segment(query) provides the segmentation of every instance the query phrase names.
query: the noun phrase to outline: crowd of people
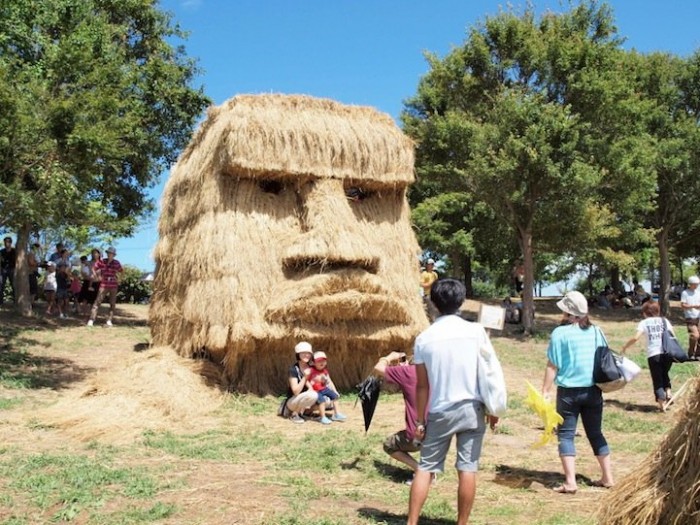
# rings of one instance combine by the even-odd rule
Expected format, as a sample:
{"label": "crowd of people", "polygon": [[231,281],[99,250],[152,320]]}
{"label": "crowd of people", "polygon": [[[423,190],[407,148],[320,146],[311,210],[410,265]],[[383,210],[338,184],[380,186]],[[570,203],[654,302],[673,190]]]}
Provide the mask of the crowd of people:
{"label": "crowd of people", "polygon": [[[88,316],[87,326],[93,326],[100,306],[107,297],[110,305],[106,326],[112,326],[118,290],[119,276],[124,270],[116,257],[116,250],[112,247],[107,248],[105,258],[97,247],[91,250],[90,256],[82,255],[77,261],[73,259],[70,251],[61,243],[56,244],[55,249],[45,260],[40,254],[41,245],[34,242],[27,252],[28,282],[32,302],[37,301],[42,295],[46,302],[46,316],[56,315],[60,319],[66,319],[70,313]],[[15,273],[17,265],[17,250],[12,246],[12,237],[5,237],[0,254],[1,283],[0,288],[0,304],[3,304],[7,287],[13,302],[15,299]]]}

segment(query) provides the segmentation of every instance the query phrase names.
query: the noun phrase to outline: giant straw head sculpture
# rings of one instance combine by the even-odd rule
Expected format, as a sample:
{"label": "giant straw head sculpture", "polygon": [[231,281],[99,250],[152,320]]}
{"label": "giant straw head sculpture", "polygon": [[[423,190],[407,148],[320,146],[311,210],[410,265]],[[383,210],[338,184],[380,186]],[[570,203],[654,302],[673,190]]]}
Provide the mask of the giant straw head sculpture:
{"label": "giant straw head sculpture", "polygon": [[156,272],[150,316],[154,344],[171,344],[181,355],[207,358],[222,366],[223,378],[232,390],[260,393],[278,393],[286,387],[286,371],[294,358],[293,347],[303,339],[329,355],[329,368],[338,387],[351,387],[368,373],[378,355],[393,350],[409,350],[416,334],[428,324],[419,294],[418,245],[411,227],[406,189],[413,180],[413,143],[400,131],[390,117],[371,108],[351,106],[306,96],[251,95],[235,97],[211,111],[176,165],[164,191],[159,228],[160,239],[155,252]]}

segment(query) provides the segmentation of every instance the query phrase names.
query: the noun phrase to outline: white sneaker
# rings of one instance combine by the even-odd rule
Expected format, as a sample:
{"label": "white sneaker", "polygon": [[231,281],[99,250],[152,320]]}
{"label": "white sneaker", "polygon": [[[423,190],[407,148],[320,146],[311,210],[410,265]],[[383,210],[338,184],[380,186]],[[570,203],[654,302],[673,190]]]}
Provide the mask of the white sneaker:
{"label": "white sneaker", "polygon": [[107,320],[106,325],[106,326],[110,327],[114,326],[113,325],[111,320]]}
{"label": "white sneaker", "polygon": [[88,320],[87,325],[88,327],[92,327],[94,323],[93,324],[93,320],[89,319],[91,320]]}

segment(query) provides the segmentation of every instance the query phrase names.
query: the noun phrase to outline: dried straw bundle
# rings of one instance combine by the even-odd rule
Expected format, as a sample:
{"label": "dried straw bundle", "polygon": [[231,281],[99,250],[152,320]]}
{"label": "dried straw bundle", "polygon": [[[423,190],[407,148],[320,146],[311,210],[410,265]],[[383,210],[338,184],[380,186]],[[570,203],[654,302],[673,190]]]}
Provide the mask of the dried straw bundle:
{"label": "dried straw bundle", "polygon": [[137,354],[124,364],[123,369],[105,371],[97,374],[90,382],[88,387],[67,397],[38,416],[42,422],[63,429],[69,434],[82,441],[97,440],[118,443],[129,443],[141,436],[144,430],[166,430],[174,427],[194,430],[203,427],[202,417],[219,406],[224,397],[222,393],[207,386],[206,378],[196,373],[196,362],[180,357],[170,348],[155,348],[149,352]]}
{"label": "dried straw bundle", "polygon": [[601,503],[599,514],[599,523],[607,525],[695,525],[700,523],[700,377],[696,377],[690,387],[685,404],[676,417],[677,422],[646,460],[640,466],[621,481],[604,499]]}
{"label": "dried straw bundle", "polygon": [[388,116],[366,107],[356,107],[304,96],[252,95],[235,97],[212,111],[176,165],[164,192],[159,226],[160,240],[155,250],[156,270],[150,320],[154,343],[172,345],[183,356],[204,356],[221,365],[229,388],[263,394],[283,391],[295,343],[304,338],[329,354],[329,366],[338,387],[350,387],[361,380],[381,352],[410,349],[414,336],[428,324],[419,295],[418,245],[411,227],[405,188],[413,181],[413,145]]}

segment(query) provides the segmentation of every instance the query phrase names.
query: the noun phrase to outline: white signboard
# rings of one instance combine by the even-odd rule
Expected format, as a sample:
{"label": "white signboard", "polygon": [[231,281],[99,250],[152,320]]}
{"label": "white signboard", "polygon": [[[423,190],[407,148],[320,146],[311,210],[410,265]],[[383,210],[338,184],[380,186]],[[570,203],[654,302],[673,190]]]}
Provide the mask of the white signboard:
{"label": "white signboard", "polygon": [[481,304],[478,318],[478,322],[488,329],[503,330],[505,321],[505,315],[506,311],[504,307]]}

